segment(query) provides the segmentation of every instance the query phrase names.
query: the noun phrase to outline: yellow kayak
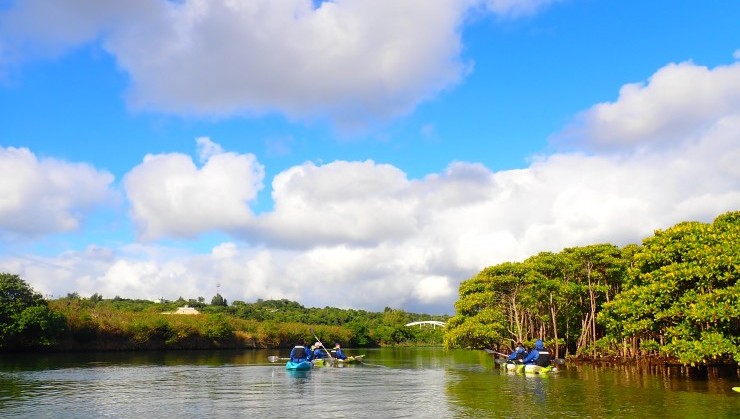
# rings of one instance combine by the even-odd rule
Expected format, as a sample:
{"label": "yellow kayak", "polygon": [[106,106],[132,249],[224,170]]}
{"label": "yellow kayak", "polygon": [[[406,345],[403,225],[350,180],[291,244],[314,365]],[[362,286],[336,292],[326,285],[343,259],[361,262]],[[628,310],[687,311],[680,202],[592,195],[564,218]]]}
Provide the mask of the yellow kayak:
{"label": "yellow kayak", "polygon": [[331,365],[335,367],[342,366],[350,364],[362,363],[362,358],[366,355],[359,355],[355,356],[350,356],[345,359],[331,358],[327,358],[317,359],[313,360],[314,366],[318,367]]}

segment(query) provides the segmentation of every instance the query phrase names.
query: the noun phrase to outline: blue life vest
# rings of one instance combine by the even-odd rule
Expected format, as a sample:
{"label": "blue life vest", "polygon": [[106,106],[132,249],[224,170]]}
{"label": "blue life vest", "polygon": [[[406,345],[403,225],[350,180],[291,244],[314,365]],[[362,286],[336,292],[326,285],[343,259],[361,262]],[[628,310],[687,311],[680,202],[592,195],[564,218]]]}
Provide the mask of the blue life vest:
{"label": "blue life vest", "polygon": [[307,357],[307,352],[303,346],[296,346],[291,350],[290,357],[291,361],[297,363],[307,360],[308,356]]}

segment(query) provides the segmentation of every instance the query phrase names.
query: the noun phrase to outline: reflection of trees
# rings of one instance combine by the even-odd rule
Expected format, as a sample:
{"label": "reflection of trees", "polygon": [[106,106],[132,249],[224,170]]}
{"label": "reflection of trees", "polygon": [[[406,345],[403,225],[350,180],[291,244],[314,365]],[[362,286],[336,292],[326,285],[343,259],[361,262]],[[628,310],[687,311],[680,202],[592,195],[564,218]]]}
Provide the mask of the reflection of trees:
{"label": "reflection of trees", "polygon": [[570,364],[557,374],[549,375],[528,375],[498,370],[489,357],[487,370],[448,369],[445,374],[445,390],[449,404],[453,407],[458,417],[630,417],[638,418],[647,417],[663,418],[672,417],[733,417],[733,404],[727,399],[728,387],[727,379],[737,379],[737,371],[731,368],[712,368],[709,373],[725,380],[708,380],[696,377],[692,368],[677,366],[667,367],[652,365],[637,366],[633,365],[600,366],[591,364]]}

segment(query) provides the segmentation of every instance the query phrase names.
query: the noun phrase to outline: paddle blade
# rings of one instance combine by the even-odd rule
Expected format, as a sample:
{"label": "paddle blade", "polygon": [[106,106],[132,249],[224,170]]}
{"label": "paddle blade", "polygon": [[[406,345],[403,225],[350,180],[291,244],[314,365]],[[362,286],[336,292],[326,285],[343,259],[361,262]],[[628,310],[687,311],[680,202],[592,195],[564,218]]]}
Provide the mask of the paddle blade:
{"label": "paddle blade", "polygon": [[267,357],[268,361],[273,363],[278,361],[281,359],[277,356],[269,356]]}
{"label": "paddle blade", "polygon": [[740,387],[732,387],[732,390],[736,392],[740,393]]}

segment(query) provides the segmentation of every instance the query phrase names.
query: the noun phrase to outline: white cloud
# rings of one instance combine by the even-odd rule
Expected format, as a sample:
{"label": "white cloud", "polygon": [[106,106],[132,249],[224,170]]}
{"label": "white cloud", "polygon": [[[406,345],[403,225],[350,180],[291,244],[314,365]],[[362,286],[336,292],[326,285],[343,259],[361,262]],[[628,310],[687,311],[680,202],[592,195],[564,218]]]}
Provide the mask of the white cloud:
{"label": "white cloud", "polygon": [[[455,162],[444,172],[411,181],[396,167],[368,162],[335,162],[320,167],[307,163],[278,174],[273,184],[276,210],[254,219],[244,203],[256,192],[255,181],[262,176],[253,157],[226,153],[213,155],[199,171],[185,155],[150,156],[127,176],[127,188],[134,207],[148,210],[136,213],[149,236],[197,234],[217,227],[228,231],[245,226],[260,232],[249,237],[250,246],[228,241],[203,254],[180,248],[137,245],[111,249],[96,247],[48,258],[0,257],[0,269],[19,273],[43,293],[59,295],[75,291],[87,296],[94,292],[140,298],[212,297],[217,283],[228,300],[254,301],[258,298],[288,298],[309,306],[338,306],[380,310],[387,306],[430,312],[451,311],[458,283],[486,266],[504,261],[520,260],[538,252],[601,242],[620,244],[639,241],[657,228],[665,228],[684,220],[710,221],[719,213],[740,208],[740,171],[736,163],[740,157],[740,115],[705,122],[710,127],[694,140],[670,148],[615,155],[558,154],[537,160],[527,169],[493,172],[479,164]],[[216,206],[197,198],[213,191],[222,187]],[[213,163],[231,181],[206,174]],[[342,298],[330,292],[326,289],[342,289]],[[226,156],[233,160],[231,166],[218,158]]]}
{"label": "white cloud", "polygon": [[267,240],[298,246],[345,243],[366,244],[408,236],[415,231],[414,206],[414,197],[407,194],[409,183],[404,173],[393,166],[378,164],[371,161],[361,162],[336,161],[322,166],[307,163],[289,169],[277,175],[272,183],[274,211],[261,216],[257,227]]}
{"label": "white cloud", "polygon": [[[211,190],[216,182],[198,180],[219,155],[214,155],[199,172],[186,156],[168,155],[151,157],[133,171],[137,186],[148,185],[150,195],[131,194],[133,201],[148,203],[147,208],[157,208],[147,220],[150,232],[179,236],[219,228],[229,231],[236,227],[226,221],[236,206],[237,222],[259,232],[248,237],[250,245],[239,242],[225,242],[202,254],[190,250],[149,245],[70,252],[47,260],[0,257],[0,268],[20,273],[45,293],[60,295],[73,291],[144,298],[212,297],[217,283],[228,301],[287,297],[308,306],[336,306],[381,310],[387,306],[425,312],[451,312],[458,284],[484,267],[499,262],[520,260],[544,250],[559,251],[566,247],[604,242],[621,245],[642,240],[656,228],[665,228],[684,220],[710,221],[720,213],[740,208],[740,171],[735,163],[740,155],[740,115],[717,120],[699,139],[669,149],[618,155],[559,154],[537,160],[527,169],[493,172],[479,164],[455,162],[444,172],[411,181],[396,167],[368,162],[335,162],[320,167],[307,163],[279,174],[274,181],[275,211],[250,219],[243,201],[235,199],[236,191],[218,201],[223,205],[202,208],[197,197]],[[254,177],[241,176],[246,191],[254,192]],[[257,163],[241,161],[239,173],[248,173]],[[173,201],[162,204],[154,196],[171,196]],[[341,289],[341,299],[336,295],[327,289]]]}
{"label": "white cloud", "polygon": [[[422,0],[400,2],[388,0],[325,2],[314,10],[310,1],[298,0],[276,2],[267,0],[239,2],[192,0],[178,5],[171,5],[167,15],[119,30],[106,40],[106,48],[117,57],[119,63],[133,78],[130,100],[135,107],[181,114],[204,114],[223,115],[280,112],[291,118],[303,119],[327,116],[342,123],[383,119],[407,112],[419,102],[458,82],[467,70],[460,58],[460,26],[466,9],[460,1],[436,2],[432,5]],[[141,49],[142,42],[150,48]]]}
{"label": "white cloud", "polygon": [[[380,310],[387,306],[427,312],[450,312],[457,297],[456,285],[486,266],[505,261],[520,260],[541,251],[602,242],[621,244],[640,241],[656,228],[665,228],[684,220],[710,221],[719,213],[740,208],[740,170],[735,163],[740,157],[740,115],[718,119],[697,139],[664,151],[654,150],[618,155],[559,154],[537,160],[527,169],[493,172],[479,164],[455,162],[444,172],[411,181],[396,167],[368,162],[335,162],[320,167],[307,163],[278,174],[273,184],[276,210],[254,219],[242,199],[255,193],[256,161],[227,153],[212,156],[199,171],[188,156],[176,155],[151,156],[127,176],[127,189],[133,202],[148,210],[136,213],[149,236],[194,235],[217,227],[229,231],[244,227],[258,232],[248,237],[250,245],[226,241],[206,253],[149,245],[110,249],[92,248],[47,259],[0,258],[0,269],[19,273],[45,293],[60,295],[73,291],[144,298],[214,296],[217,283],[226,299],[252,301],[261,298],[288,298],[309,306],[336,306]],[[216,180],[206,175],[210,164],[218,165],[231,181]],[[197,198],[213,191],[216,184],[223,190],[214,206]],[[239,170],[229,170],[217,157],[230,156]],[[341,298],[326,289],[342,289]]]}
{"label": "white cloud", "polygon": [[[642,240],[654,231],[687,219],[708,222],[722,212],[740,208],[740,106],[728,92],[737,92],[736,65],[707,69],[686,63],[660,69],[647,85],[625,92],[617,103],[596,106],[583,131],[597,144],[620,126],[632,146],[600,154],[597,146],[589,153],[559,153],[538,158],[525,169],[494,172],[479,163],[452,162],[445,171],[412,180],[399,168],[382,163],[338,161],[318,166],[309,162],[277,174],[272,183],[274,210],[256,216],[248,209],[263,181],[263,169],[253,156],[223,152],[217,144],[202,139],[208,160],[199,169],[188,155],[172,154],[149,156],[126,176],[125,185],[132,207],[132,215],[145,238],[194,236],[217,229],[233,236],[204,254],[181,248],[146,245],[72,252],[45,259],[1,256],[0,268],[18,273],[46,293],[59,294],[74,291],[145,298],[213,296],[218,282],[226,299],[252,301],[258,298],[288,298],[309,306],[336,306],[377,309],[388,306],[420,311],[452,311],[457,284],[490,264],[520,260],[544,250],[559,251],[566,247],[607,242],[621,245]],[[87,168],[81,185],[101,174]],[[326,289],[341,289],[341,298]],[[673,141],[661,143],[654,139],[668,137]],[[684,126],[684,131],[674,131],[674,125]],[[647,121],[634,124],[634,117]]]}
{"label": "white cloud", "polygon": [[563,141],[594,148],[612,148],[658,147],[694,140],[716,121],[726,116],[738,114],[740,107],[740,62],[711,69],[688,62],[677,64],[670,64],[657,71],[646,84],[642,83],[628,84],[622,87],[617,102],[599,104],[584,112],[567,131],[557,137],[555,141]]}
{"label": "white cloud", "polygon": [[0,67],[25,58],[60,54],[84,44],[98,40],[129,76],[132,84],[128,93],[131,105],[138,109],[187,115],[256,115],[276,112],[293,119],[329,119],[344,127],[364,126],[409,112],[419,103],[460,82],[472,66],[462,58],[461,29],[472,7],[511,17],[532,13],[553,0],[346,0],[323,2],[316,8],[311,0],[258,0],[242,1],[220,0],[190,0],[179,2],[160,0],[100,0],[93,2],[82,0],[25,0],[0,12]]}
{"label": "white cloud", "polygon": [[114,179],[110,173],[98,170],[87,164],[70,163],[48,158],[39,159],[27,148],[0,147],[0,235],[29,235],[33,236],[72,231],[78,229],[91,211],[113,201],[116,197],[110,186]]}
{"label": "white cloud", "polygon": [[[167,236],[184,237],[193,237],[208,231],[220,229],[228,230],[245,226],[253,216],[248,204],[255,198],[262,185],[264,170],[252,154],[239,155],[232,153],[211,154],[201,169],[196,166],[189,155],[174,154],[147,155],[142,163],[127,174],[124,180],[126,193],[131,203],[131,215],[143,239],[149,240]],[[218,149],[217,144],[208,142],[210,150]]]}
{"label": "white cloud", "polygon": [[457,291],[450,288],[448,278],[441,276],[429,276],[416,281],[416,285],[414,289],[414,294],[421,302],[428,303],[432,302],[438,299],[448,299],[450,295]]}
{"label": "white cloud", "polygon": [[154,2],[147,0],[130,0],[123,2],[116,0],[60,0],[56,1],[34,0],[13,1],[13,6],[4,6],[0,11],[0,45],[5,45],[0,51],[0,64],[10,65],[22,60],[56,56],[94,40],[105,32],[113,30],[119,25],[126,25],[150,15],[163,13],[165,2]]}

